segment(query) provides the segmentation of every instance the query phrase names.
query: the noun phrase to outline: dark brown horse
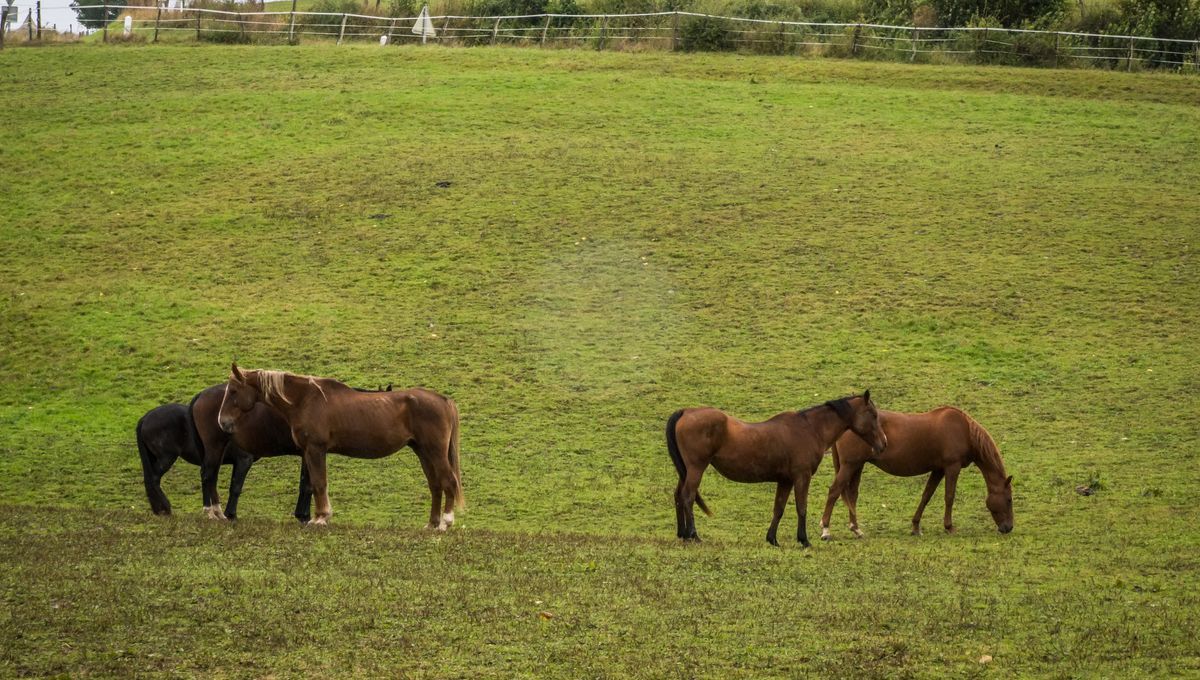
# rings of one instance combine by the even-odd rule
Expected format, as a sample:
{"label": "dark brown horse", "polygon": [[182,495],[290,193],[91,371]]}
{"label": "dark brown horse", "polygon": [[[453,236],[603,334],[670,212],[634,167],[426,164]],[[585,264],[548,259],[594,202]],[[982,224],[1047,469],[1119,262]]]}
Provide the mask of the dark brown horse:
{"label": "dark brown horse", "polygon": [[[245,418],[236,437],[224,432],[217,425],[217,415],[225,385],[218,385],[204,390],[195,396],[189,405],[170,404],[154,408],[139,420],[136,430],[137,443],[142,464],[146,493],[153,513],[163,515],[171,515],[171,505],[161,487],[161,479],[179,458],[198,466],[202,464],[206,451],[211,451],[214,458],[233,468],[227,505],[222,515],[216,492],[216,475],[202,479],[202,487],[211,488],[211,496],[206,491],[204,505],[210,509],[210,516],[235,519],[238,501],[245,478],[254,461],[262,457],[281,455],[301,455],[292,440],[286,422],[272,409],[264,405]],[[311,501],[307,473],[301,464],[300,487],[295,516],[302,521],[308,521]]]}
{"label": "dark brown horse", "polygon": [[738,482],[773,482],[777,484],[773,516],[765,540],[777,546],[777,529],[789,496],[794,488],[798,518],[797,540],[806,547],[810,545],[806,528],[806,512],[809,483],[827,448],[848,429],[870,441],[876,450],[883,450],[888,441],[879,427],[876,408],[870,400],[869,390],[862,395],[847,397],[797,412],[784,412],[762,423],[746,423],[711,407],[679,410],[668,419],[666,428],[667,448],[679,476],[675,497],[678,537],[687,540],[699,540],[696,530],[693,504],[699,504],[704,513],[712,515],[697,492],[705,469],[711,465],[725,477]]}
{"label": "dark brown horse", "polygon": [[983,474],[987,488],[986,505],[1001,534],[1013,530],[1012,477],[1006,475],[1003,461],[992,438],[980,424],[961,410],[951,407],[942,407],[925,413],[912,414],[879,410],[879,419],[889,442],[886,451],[873,453],[863,440],[851,433],[844,434],[833,446],[833,458],[836,474],[830,489],[821,522],[823,539],[829,539],[829,523],[833,508],[839,496],[845,500],[849,513],[851,531],[861,537],[856,510],[859,485],[864,465],[868,462],[890,474],[900,476],[930,475],[912,522],[912,534],[920,535],[921,515],[941,480],[945,478],[945,504],[944,527],[947,532],[953,532],[952,512],[958,474],[963,468],[975,463]]}
{"label": "dark brown horse", "polygon": [[[444,531],[454,522],[454,508],[463,506],[459,450],[459,417],[455,402],[430,390],[415,389],[375,393],[359,392],[334,379],[295,375],[277,371],[241,370],[234,363],[217,420],[225,432],[237,432],[241,418],[263,402],[277,409],[288,425],[293,440],[302,452],[317,504],[313,524],[326,524],[332,512],[327,491],[326,454],[331,452],[358,458],[382,458],[408,445],[416,453],[424,470],[432,498],[429,527]],[[220,462],[206,455],[205,466],[215,466]]]}

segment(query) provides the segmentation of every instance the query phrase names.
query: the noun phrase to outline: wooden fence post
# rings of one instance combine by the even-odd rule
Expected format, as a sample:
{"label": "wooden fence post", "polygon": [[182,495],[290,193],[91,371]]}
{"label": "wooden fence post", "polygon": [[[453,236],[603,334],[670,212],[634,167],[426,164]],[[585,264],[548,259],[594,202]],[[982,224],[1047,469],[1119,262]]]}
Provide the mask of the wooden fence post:
{"label": "wooden fence post", "polygon": [[239,41],[246,42],[245,27],[245,23],[242,16],[242,12],[237,12],[237,20],[239,28]]}
{"label": "wooden fence post", "polygon": [[42,37],[41,6],[41,0],[37,0],[36,5],[36,35],[38,40],[40,41]]}
{"label": "wooden fence post", "polygon": [[292,45],[296,44],[294,29],[295,25],[295,18],[296,4],[297,0],[292,0],[289,25],[288,44]]}
{"label": "wooden fence post", "polygon": [[104,0],[103,4],[102,13],[102,22],[103,28],[102,41],[107,43],[107,36],[108,32],[107,30],[108,24],[107,7],[108,9],[107,0]]}
{"label": "wooden fence post", "polygon": [[495,45],[497,40],[498,33],[498,29],[500,22],[501,18],[498,16],[494,24],[492,37],[491,41],[491,45]]}
{"label": "wooden fence post", "polygon": [[1129,43],[1129,52],[1127,62],[1127,72],[1131,72],[1132,68],[1132,64],[1134,59],[1134,39],[1135,38],[1131,37]]}
{"label": "wooden fence post", "polygon": [[153,40],[154,44],[158,42],[160,25],[162,10],[162,0],[156,0],[155,4],[157,8]]}
{"label": "wooden fence post", "polygon": [[916,48],[917,32],[918,28],[913,27],[910,41],[911,43],[911,47],[910,62],[915,62]]}
{"label": "wooden fence post", "polygon": [[451,16],[447,15],[444,20],[441,34],[438,36],[438,40],[439,44],[442,44],[447,32]]}
{"label": "wooden fence post", "polygon": [[4,45],[4,39],[8,24],[7,17],[10,7],[6,4],[0,6],[0,50],[2,50]]}
{"label": "wooden fence post", "polygon": [[858,45],[862,27],[861,24],[856,24],[855,28],[852,35],[851,44],[851,49],[850,51],[852,56],[856,56],[857,54]]}
{"label": "wooden fence post", "polygon": [[1058,69],[1059,63],[1059,58],[1060,36],[1059,32],[1054,32],[1054,44],[1053,67]]}
{"label": "wooden fence post", "polygon": [[202,14],[198,7],[196,10],[196,37],[197,41],[201,41],[201,22]]}
{"label": "wooden fence post", "polygon": [[27,18],[27,22],[26,23],[28,31],[28,38],[31,42],[34,38],[34,13],[32,9],[31,9]]}
{"label": "wooden fence post", "polygon": [[980,42],[977,51],[977,56],[982,62],[982,52],[987,46],[989,31],[988,27],[984,27],[983,32],[983,36]]}
{"label": "wooden fence post", "polygon": [[546,19],[541,36],[540,46],[544,47],[546,41],[548,29],[551,21],[551,17],[547,15]]}
{"label": "wooden fence post", "polygon": [[678,51],[679,47],[679,12],[675,11],[673,14],[672,41],[672,51]]}
{"label": "wooden fence post", "polygon": [[389,29],[387,33],[387,41],[390,45],[392,42],[394,30],[397,22],[397,18],[393,18],[390,24]]}
{"label": "wooden fence post", "polygon": [[599,50],[603,50],[607,35],[607,29],[608,17],[606,14],[602,20],[600,34],[596,49]]}
{"label": "wooden fence post", "polygon": [[344,36],[345,28],[347,20],[347,14],[343,13],[339,34],[336,45],[342,44]]}

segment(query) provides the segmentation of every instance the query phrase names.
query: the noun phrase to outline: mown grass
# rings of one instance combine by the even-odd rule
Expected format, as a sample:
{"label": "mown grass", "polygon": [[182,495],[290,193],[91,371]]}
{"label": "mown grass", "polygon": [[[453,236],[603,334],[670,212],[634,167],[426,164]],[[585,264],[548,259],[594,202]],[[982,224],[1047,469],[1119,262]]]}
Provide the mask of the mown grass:
{"label": "mown grass", "polygon": [[[4,668],[11,673],[379,674],[718,675],[1015,673],[1060,675],[1196,673],[1197,424],[1197,205],[1200,84],[1182,77],[688,55],[301,46],[296,48],[78,48],[0,53],[0,94],[15,123],[0,156],[6,187],[0,229],[0,493],[3,500]],[[679,406],[711,404],[752,420],[870,387],[883,407],[916,411],[951,402],[973,413],[996,436],[1015,482],[1016,532],[996,535],[973,470],[960,482],[956,536],[905,534],[923,481],[866,473],[859,508],[868,539],[849,541],[839,507],[833,544],[771,551],[762,541],[773,489],[706,478],[703,492],[718,516],[701,520],[702,547],[673,545],[672,470],[661,441],[664,418]],[[165,481],[179,518],[147,518],[132,432],[140,414],[222,380],[233,356],[245,365],[336,376],[356,384],[426,385],[455,397],[463,414],[464,473],[469,505],[459,530],[439,540],[416,532],[428,507],[423,477],[409,454],[374,462],[332,459],[333,531],[303,532],[288,522],[297,462],[265,460],[250,473],[237,527],[199,523],[198,472],[182,463]],[[813,532],[832,468],[819,471],[808,511]],[[1073,491],[1099,474],[1103,489],[1089,498]],[[940,499],[925,517],[936,528]]]}

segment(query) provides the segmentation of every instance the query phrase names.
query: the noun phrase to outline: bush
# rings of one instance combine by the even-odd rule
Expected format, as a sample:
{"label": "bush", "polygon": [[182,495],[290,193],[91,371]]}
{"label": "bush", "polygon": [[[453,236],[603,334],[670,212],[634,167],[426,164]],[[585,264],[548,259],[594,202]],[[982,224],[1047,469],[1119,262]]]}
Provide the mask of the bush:
{"label": "bush", "polygon": [[681,22],[680,31],[680,47],[686,51],[725,51],[733,49],[733,41],[728,22],[722,19],[710,17],[687,17],[686,21]]}

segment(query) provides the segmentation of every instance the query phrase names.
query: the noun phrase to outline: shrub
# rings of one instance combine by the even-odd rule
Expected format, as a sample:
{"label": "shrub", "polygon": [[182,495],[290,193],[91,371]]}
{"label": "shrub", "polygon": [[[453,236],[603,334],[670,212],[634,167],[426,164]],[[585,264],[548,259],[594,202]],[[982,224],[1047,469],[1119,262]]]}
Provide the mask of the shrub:
{"label": "shrub", "polygon": [[728,22],[720,18],[708,17],[687,17],[686,21],[681,22],[680,31],[680,47],[686,51],[725,51],[733,49],[734,45]]}

